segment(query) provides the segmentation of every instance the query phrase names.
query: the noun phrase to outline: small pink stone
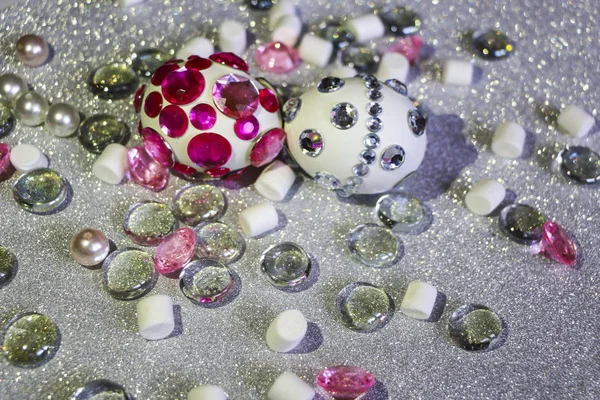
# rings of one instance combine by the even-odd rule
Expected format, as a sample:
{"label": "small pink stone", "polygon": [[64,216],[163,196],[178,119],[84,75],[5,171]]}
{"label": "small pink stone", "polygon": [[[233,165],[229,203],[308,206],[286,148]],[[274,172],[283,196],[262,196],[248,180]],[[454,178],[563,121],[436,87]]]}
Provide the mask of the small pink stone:
{"label": "small pink stone", "polygon": [[181,174],[186,175],[191,175],[197,173],[198,171],[193,168],[183,164],[179,163],[175,163],[173,166],[173,170]]}
{"label": "small pink stone", "polygon": [[544,225],[543,230],[543,234],[539,247],[539,254],[551,260],[570,266],[574,266],[577,259],[577,251],[575,243],[571,239],[567,231],[563,229],[560,225],[552,221],[547,221]]}
{"label": "small pink stone", "polygon": [[187,149],[188,155],[194,164],[207,169],[210,169],[224,165],[229,159],[232,153],[232,149],[231,145],[227,139],[220,135],[212,132],[207,132],[195,136],[189,141]]}
{"label": "small pink stone", "polygon": [[142,131],[142,137],[144,145],[145,150],[159,163],[164,166],[169,167],[173,166],[174,162],[173,155],[171,150],[165,142],[164,140],[157,132],[150,128],[144,128]]}
{"label": "small pink stone", "polygon": [[10,146],[6,143],[0,143],[0,182],[1,182],[11,177],[15,170],[10,161]]}
{"label": "small pink stone", "polygon": [[196,240],[195,234],[193,230],[189,228],[181,228],[166,236],[157,248],[155,254],[154,261],[156,270],[162,275],[170,275],[182,269],[193,257],[195,248]]}
{"label": "small pink stone", "polygon": [[151,79],[151,82],[153,85],[160,86],[167,75],[167,74],[180,68],[178,64],[172,60],[167,62],[157,69]]}
{"label": "small pink stone", "polygon": [[133,147],[128,152],[128,162],[130,178],[137,184],[150,190],[158,192],[163,190],[167,186],[169,174],[167,167],[163,166],[151,157],[143,147]]}
{"label": "small pink stone", "polygon": [[191,103],[201,95],[205,87],[205,80],[203,75],[198,70],[182,68],[171,72],[166,76],[161,85],[162,93],[166,100],[175,105],[183,105]]}
{"label": "small pink stone", "polygon": [[299,56],[297,51],[292,47],[290,47],[280,42],[273,42],[261,46],[257,49],[256,56],[257,62],[263,70],[275,73],[286,73],[291,71],[298,67],[299,63]]}
{"label": "small pink stone", "polygon": [[242,118],[237,119],[234,125],[234,130],[236,134],[240,139],[245,140],[251,140],[255,138],[258,133],[259,129],[259,121],[252,115]]}
{"label": "small pink stone", "polygon": [[279,106],[280,106],[278,98],[276,94],[272,90],[267,88],[264,88],[259,91],[259,95],[260,103],[267,111],[273,113],[279,110]]}
{"label": "small pink stone", "polygon": [[189,120],[187,115],[183,109],[175,105],[169,105],[160,112],[159,124],[164,132],[170,137],[175,138],[180,137],[187,132]]}
{"label": "small pink stone", "polygon": [[219,52],[221,53],[216,53],[209,56],[209,59],[224,65],[246,72],[248,72],[249,68],[246,62],[242,59],[233,53],[227,52]]}
{"label": "small pink stone", "polygon": [[227,74],[217,79],[212,90],[213,100],[217,108],[226,115],[236,119],[252,115],[257,110],[259,103],[259,94],[257,89],[253,83],[249,78],[235,74]]}
{"label": "small pink stone", "polygon": [[251,152],[250,157],[251,164],[256,167],[259,167],[267,164],[274,160],[283,148],[285,143],[286,135],[282,129],[274,128],[269,131],[258,139]]}
{"label": "small pink stone", "polygon": [[153,118],[158,116],[162,109],[163,98],[159,92],[154,91],[149,94],[144,102],[144,111],[148,117]]}
{"label": "small pink stone", "polygon": [[211,128],[215,125],[217,117],[216,111],[211,105],[204,103],[200,103],[192,108],[190,112],[190,121],[194,127],[200,130],[206,130]]}
{"label": "small pink stone", "polygon": [[186,61],[185,67],[189,69],[202,70],[207,69],[212,65],[212,61],[208,59],[200,57],[196,55],[193,55],[189,57],[187,63]]}
{"label": "small pink stone", "polygon": [[203,172],[213,178],[220,178],[226,175],[230,172],[230,168],[221,167],[217,167],[219,168],[214,168],[206,170]]}
{"label": "small pink stone", "polygon": [[358,367],[348,366],[337,366],[327,368],[319,374],[316,380],[316,384],[337,400],[353,400],[366,393],[375,383],[374,377],[368,372]]}
{"label": "small pink stone", "polygon": [[388,52],[394,52],[399,53],[403,55],[409,60],[410,64],[414,64],[418,60],[423,42],[421,37],[417,35],[413,35],[411,36],[403,37],[394,42],[388,49]]}
{"label": "small pink stone", "polygon": [[143,85],[139,87],[134,96],[134,101],[133,103],[135,112],[138,113],[140,112],[142,99],[144,91],[146,86],[144,85]]}

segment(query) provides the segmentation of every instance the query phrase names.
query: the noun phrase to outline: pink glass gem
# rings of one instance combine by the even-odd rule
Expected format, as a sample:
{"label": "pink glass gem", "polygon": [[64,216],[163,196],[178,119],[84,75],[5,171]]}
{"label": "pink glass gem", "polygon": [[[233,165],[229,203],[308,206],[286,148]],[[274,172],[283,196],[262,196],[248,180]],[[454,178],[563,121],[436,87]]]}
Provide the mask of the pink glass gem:
{"label": "pink glass gem", "polygon": [[283,148],[285,143],[286,135],[282,129],[276,128],[269,131],[261,137],[259,139],[255,144],[251,152],[250,157],[251,164],[256,167],[259,167],[267,164],[274,160]]}
{"label": "pink glass gem", "polygon": [[173,170],[181,174],[186,175],[191,175],[197,173],[198,171],[193,168],[181,163],[175,163],[173,166]]}
{"label": "pink glass gem", "polygon": [[263,70],[275,73],[286,73],[295,69],[299,64],[299,56],[297,51],[292,47],[290,47],[280,42],[273,42],[261,46],[257,49],[256,56],[257,61]]}
{"label": "pink glass gem", "polygon": [[173,104],[180,105],[189,104],[198,98],[204,90],[205,86],[205,80],[203,75],[198,70],[192,69],[183,69],[171,72],[166,76],[161,85],[162,93],[166,100]]}
{"label": "pink glass gem", "polygon": [[167,74],[180,68],[179,65],[172,60],[167,62],[157,69],[151,79],[152,84],[157,86],[161,85]]}
{"label": "pink glass gem", "polygon": [[240,75],[232,74],[227,74],[217,79],[212,89],[213,99],[217,108],[226,115],[234,119],[250,116],[257,110],[259,102],[259,94],[257,89],[253,83],[249,78]]}
{"label": "pink glass gem", "polygon": [[203,172],[213,178],[220,178],[226,175],[230,172],[230,168],[220,167],[216,167],[218,168],[214,168],[206,170]]}
{"label": "pink glass gem", "polygon": [[149,93],[144,102],[144,111],[148,117],[154,118],[158,116],[162,109],[162,105],[163,99],[159,92],[154,91],[154,92]]}
{"label": "pink glass gem", "polygon": [[196,240],[195,234],[193,230],[189,228],[181,228],[166,236],[157,248],[155,254],[154,262],[157,272],[163,275],[169,275],[182,269],[193,257],[195,248]]}
{"label": "pink glass gem", "polygon": [[568,232],[555,222],[551,221],[547,221],[544,225],[543,235],[539,247],[539,254],[551,260],[570,266],[575,265],[577,257],[577,251],[576,246],[569,236]]}
{"label": "pink glass gem", "polygon": [[219,134],[208,132],[197,135],[190,140],[187,147],[188,155],[192,161],[198,166],[210,169],[224,165],[230,159],[232,152],[232,148],[228,140]]}
{"label": "pink glass gem", "polygon": [[145,150],[160,164],[167,167],[171,167],[174,163],[173,155],[171,150],[165,142],[164,140],[157,132],[150,128],[144,128],[142,131],[142,136]]}
{"label": "pink glass gem", "polygon": [[211,105],[204,103],[200,103],[192,108],[190,112],[190,121],[194,127],[200,130],[206,130],[211,128],[215,125],[217,116],[215,109]]}
{"label": "pink glass gem", "polygon": [[396,41],[389,47],[388,52],[394,52],[399,53],[403,55],[409,60],[410,64],[414,64],[417,60],[419,56],[423,42],[422,38],[417,35],[412,35],[401,38]]}
{"label": "pink glass gem", "polygon": [[167,186],[169,174],[167,167],[163,166],[151,157],[143,147],[133,147],[128,152],[128,162],[130,178],[137,184],[150,190],[158,192],[162,190]]}
{"label": "pink glass gem", "polygon": [[202,70],[207,69],[212,65],[212,61],[208,59],[200,57],[196,55],[193,55],[189,57],[187,63],[186,61],[185,67],[189,69]]}
{"label": "pink glass gem", "polygon": [[258,133],[259,129],[259,121],[252,115],[242,118],[237,119],[234,125],[234,130],[236,134],[240,139],[245,140],[251,140],[255,138]]}
{"label": "pink glass gem", "polygon": [[134,108],[136,113],[139,113],[141,108],[141,104],[144,91],[146,86],[144,85],[143,85],[139,87],[134,96],[134,103],[133,101]]}
{"label": "pink glass gem", "polygon": [[259,95],[260,103],[267,111],[273,113],[279,110],[279,101],[277,95],[271,90],[267,88],[264,88],[259,91]]}
{"label": "pink glass gem", "polygon": [[219,53],[216,53],[209,56],[209,59],[227,66],[246,72],[248,72],[249,68],[246,62],[242,59],[233,53],[227,52],[223,52]]}
{"label": "pink glass gem", "polygon": [[189,122],[188,117],[184,110],[178,106],[174,105],[169,105],[160,112],[159,123],[163,131],[170,137],[176,138],[182,136],[187,131]]}
{"label": "pink glass gem", "polygon": [[353,400],[367,392],[375,383],[375,379],[370,373],[358,367],[348,366],[337,366],[327,368],[316,377],[316,384],[337,400]]}
{"label": "pink glass gem", "polygon": [[7,179],[15,171],[10,161],[10,146],[6,143],[0,143],[0,181]]}

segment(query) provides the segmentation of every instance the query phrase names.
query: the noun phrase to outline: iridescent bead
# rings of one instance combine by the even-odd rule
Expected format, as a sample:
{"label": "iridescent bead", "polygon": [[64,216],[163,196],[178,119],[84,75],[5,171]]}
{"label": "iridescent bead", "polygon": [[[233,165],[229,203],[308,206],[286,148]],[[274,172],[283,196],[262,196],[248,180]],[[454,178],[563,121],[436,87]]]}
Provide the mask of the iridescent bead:
{"label": "iridescent bead", "polygon": [[10,104],[20,93],[29,91],[28,90],[27,82],[22,78],[15,74],[8,73],[0,75],[0,103],[5,103]]}
{"label": "iridescent bead", "polygon": [[14,108],[15,115],[20,122],[28,126],[37,126],[43,123],[46,117],[49,107],[48,101],[41,95],[35,92],[23,92],[15,99]]}
{"label": "iridescent bead", "polygon": [[168,235],[176,229],[177,222],[171,210],[164,204],[153,201],[145,201],[137,203],[130,207],[125,217],[123,228],[125,232],[131,239],[136,244],[147,246],[153,246],[157,245]]}
{"label": "iridescent bead", "polygon": [[99,229],[87,228],[77,233],[72,239],[70,245],[70,251],[73,258],[81,265],[89,267],[98,265],[104,261],[108,255],[110,250],[110,244],[108,239]]}
{"label": "iridescent bead", "polygon": [[48,58],[50,53],[48,44],[43,37],[31,34],[29,34],[19,38],[16,43],[16,54],[20,61],[29,66],[36,67],[45,63]]}
{"label": "iridescent bead", "polygon": [[68,104],[62,103],[56,103],[49,107],[45,120],[45,128],[51,133],[58,137],[66,137],[75,133],[79,127],[80,119],[79,111],[74,107]]}

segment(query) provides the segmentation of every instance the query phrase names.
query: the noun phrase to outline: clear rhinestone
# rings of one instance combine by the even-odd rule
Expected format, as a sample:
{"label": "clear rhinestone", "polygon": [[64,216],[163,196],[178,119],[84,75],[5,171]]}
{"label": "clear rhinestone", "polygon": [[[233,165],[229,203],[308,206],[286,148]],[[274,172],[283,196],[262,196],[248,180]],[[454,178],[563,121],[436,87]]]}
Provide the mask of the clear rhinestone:
{"label": "clear rhinestone", "polygon": [[473,34],[473,42],[477,55],[485,59],[499,59],[508,57],[514,49],[514,46],[508,37],[504,34],[495,30],[489,30],[484,32],[477,32]]}
{"label": "clear rhinestone", "polygon": [[378,147],[380,143],[380,139],[378,135],[374,133],[370,133],[365,136],[365,137],[363,141],[364,145],[369,149],[373,149]]}
{"label": "clear rhinestone", "polygon": [[489,351],[497,349],[505,342],[507,334],[507,329],[506,325],[498,315],[492,310],[485,306],[473,304],[466,304],[455,310],[451,316],[449,322],[449,332],[451,337],[456,344],[463,349],[469,351]]}
{"label": "clear rhinestone", "polygon": [[356,164],[353,168],[353,174],[359,177],[364,177],[368,175],[369,171],[369,167],[367,165],[360,163],[362,164]]}
{"label": "clear rhinestone", "polygon": [[384,195],[377,201],[374,211],[374,216],[376,220],[382,223],[386,226],[397,232],[412,232],[419,228],[425,222],[426,216],[425,210],[421,202],[413,196],[404,192],[397,192]]}
{"label": "clear rhinestone", "polygon": [[373,150],[369,149],[361,152],[359,156],[359,159],[362,164],[366,164],[369,165],[375,162],[377,157],[376,153]]}
{"label": "clear rhinestone", "polygon": [[558,155],[557,160],[564,174],[570,178],[583,183],[595,183],[600,181],[600,155],[597,153],[586,147],[578,146],[574,146],[563,150]]}
{"label": "clear rhinestone", "polygon": [[309,129],[302,132],[299,138],[299,145],[303,153],[311,157],[317,157],[322,153],[324,144],[322,135],[316,130],[312,129]]}
{"label": "clear rhinestone", "polygon": [[383,95],[381,91],[376,89],[371,89],[367,92],[367,96],[370,100],[374,101],[378,101],[382,99],[383,97]]}
{"label": "clear rhinestone", "polygon": [[418,109],[414,109],[409,111],[408,116],[408,123],[413,133],[417,136],[422,136],[425,131],[427,122],[425,118]]}
{"label": "clear rhinestone", "polygon": [[381,156],[381,166],[385,169],[391,171],[398,169],[404,162],[405,158],[405,151],[401,146],[397,145],[393,145],[386,148],[383,152]]}
{"label": "clear rhinestone", "polygon": [[345,102],[339,103],[333,107],[330,113],[330,118],[331,122],[336,128],[344,130],[349,129],[355,125],[358,119],[358,111],[352,104]]}
{"label": "clear rhinestone", "polygon": [[357,282],[349,285],[342,289],[338,295],[336,301],[336,305],[341,316],[342,322],[350,329],[361,332],[372,332],[381,328],[387,324],[394,314],[395,308],[393,300],[383,289],[368,283],[361,282]]}
{"label": "clear rhinestone", "polygon": [[263,273],[267,276],[272,284],[279,287],[291,287],[299,285],[306,280],[310,273],[311,267],[311,261],[307,253],[299,246],[290,242],[286,242],[271,247],[263,253],[260,261]]}
{"label": "clear rhinestone", "polygon": [[383,110],[383,108],[380,103],[375,102],[371,102],[367,104],[367,110],[369,114],[373,116],[377,116],[381,114]]}
{"label": "clear rhinestone", "polygon": [[342,50],[342,63],[351,67],[360,73],[373,72],[377,69],[380,58],[379,54],[369,46],[356,44],[352,44]]}
{"label": "clear rhinestone", "polygon": [[358,73],[358,74],[354,76],[360,78],[364,81],[373,81],[373,80],[377,81],[377,78],[373,75],[366,73]]}
{"label": "clear rhinestone", "polygon": [[369,80],[365,81],[365,86],[370,89],[380,89],[382,86],[380,82],[378,80],[374,79],[375,80]]}
{"label": "clear rhinestone", "polygon": [[381,119],[377,117],[373,117],[368,120],[366,124],[368,129],[372,132],[376,132],[380,131],[383,127],[383,123]]}
{"label": "clear rhinestone", "polygon": [[317,172],[313,178],[318,185],[322,188],[328,190],[336,190],[340,189],[342,184],[336,177],[329,173],[325,172]]}
{"label": "clear rhinestone", "polygon": [[547,218],[533,207],[523,204],[516,203],[503,208],[499,217],[499,225],[503,233],[512,240],[524,244],[531,244],[541,241],[543,234],[543,228]]}
{"label": "clear rhinestone", "polygon": [[408,96],[408,90],[406,85],[400,81],[396,79],[389,79],[385,81],[385,85],[386,85],[396,92],[404,96]]}
{"label": "clear rhinestone", "polygon": [[383,8],[380,12],[380,17],[390,34],[400,36],[404,36],[413,35],[419,32],[422,23],[419,15],[412,10],[406,7],[390,5]]}
{"label": "clear rhinestone", "polygon": [[302,100],[297,97],[293,97],[286,101],[282,109],[283,117],[284,121],[288,123],[295,119],[300,109],[302,104]]}
{"label": "clear rhinestone", "polygon": [[317,90],[322,93],[331,93],[336,91],[340,89],[344,86],[345,82],[343,79],[336,77],[329,76],[321,80],[317,86]]}

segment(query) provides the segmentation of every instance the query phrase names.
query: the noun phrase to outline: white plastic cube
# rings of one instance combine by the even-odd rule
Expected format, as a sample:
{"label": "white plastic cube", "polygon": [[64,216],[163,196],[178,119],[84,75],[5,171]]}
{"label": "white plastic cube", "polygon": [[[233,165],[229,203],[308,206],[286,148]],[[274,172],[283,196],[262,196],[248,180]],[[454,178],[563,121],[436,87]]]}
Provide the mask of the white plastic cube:
{"label": "white plastic cube", "polygon": [[569,105],[561,111],[557,121],[560,128],[570,135],[576,138],[580,138],[586,136],[595,125],[595,121],[594,117],[581,108],[574,105]]}

